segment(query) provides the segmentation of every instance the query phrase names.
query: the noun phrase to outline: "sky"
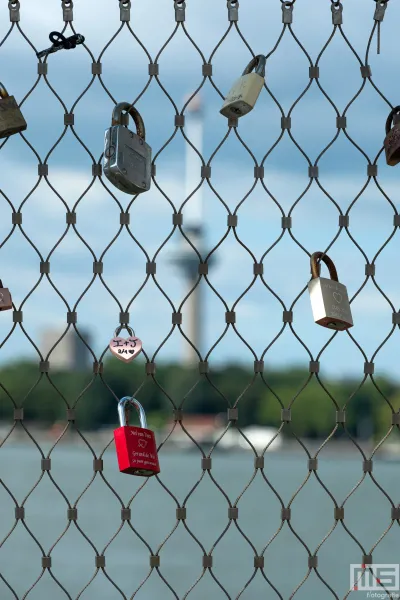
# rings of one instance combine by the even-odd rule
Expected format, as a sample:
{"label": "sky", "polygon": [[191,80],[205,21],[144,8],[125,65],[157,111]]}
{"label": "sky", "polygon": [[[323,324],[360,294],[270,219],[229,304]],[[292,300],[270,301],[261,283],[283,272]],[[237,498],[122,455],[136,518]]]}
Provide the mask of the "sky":
{"label": "sky", "polygon": [[[103,81],[112,97],[91,73],[92,57],[83,46],[48,56],[48,77],[38,79],[36,54],[17,27],[11,31],[7,3],[0,6],[0,78],[19,103],[34,87],[21,109],[29,125],[24,137],[49,166],[49,184],[37,174],[38,157],[20,135],[12,136],[0,149],[0,261],[3,284],[9,288],[18,309],[23,302],[24,328],[39,349],[44,328],[66,328],[66,306],[45,275],[40,280],[39,266],[66,232],[64,200],[71,210],[78,200],[76,228],[98,258],[104,251],[104,280],[125,308],[135,294],[130,310],[131,323],[151,358],[171,330],[171,306],[150,278],[144,287],[146,258],[138,243],[144,247],[151,259],[173,230],[171,202],[178,211],[187,197],[185,182],[186,140],[174,125],[175,105],[180,113],[188,95],[200,87],[204,118],[203,158],[206,164],[212,155],[212,187],[204,180],[202,192],[207,248],[217,248],[208,279],[230,308],[235,304],[237,330],[260,358],[265,349],[265,371],[294,365],[307,368],[310,356],[297,335],[315,358],[333,334],[314,323],[306,287],[310,274],[308,253],[326,249],[338,233],[338,205],[344,214],[351,205],[349,234],[343,228],[329,252],[352,301],[354,342],[346,332],[339,332],[321,355],[321,371],[332,377],[363,376],[364,354],[370,360],[392,330],[392,306],[400,310],[399,233],[393,226],[394,205],[399,210],[399,168],[387,167],[382,149],[389,106],[368,80],[347,111],[347,133],[373,162],[378,154],[378,185],[366,176],[367,158],[341,132],[333,144],[320,156],[336,136],[336,111],[314,81],[297,103],[309,83],[309,61],[300,44],[314,63],[333,32],[330,1],[296,0],[291,33],[287,27],[277,49],[267,60],[266,81],[271,94],[263,88],[255,109],[240,120],[237,132],[228,130],[226,119],[218,113],[223,101],[211,82],[202,76],[203,59],[195,44],[208,62],[212,53],[213,81],[224,95],[252,57],[235,27],[229,28],[226,1],[186,0],[186,35],[181,26],[165,47],[176,26],[172,0],[131,2],[131,33],[125,26],[101,56]],[[106,179],[93,181],[90,152],[97,162],[103,152],[104,132],[110,125],[114,101],[133,101],[141,95],[136,105],[146,124],[146,139],[156,157],[157,172],[150,191],[137,197],[130,209],[132,238],[125,229],[111,245],[120,228],[118,202],[124,211],[133,198],[113,188]],[[50,279],[78,314],[78,328],[91,330],[95,355],[103,354],[119,322],[119,306],[98,278],[82,297],[93,277],[93,256],[71,227],[50,257]],[[321,86],[341,114],[364,84],[357,59],[338,29],[319,59]],[[202,325],[204,338],[203,357],[209,352],[210,366],[237,361],[252,368],[254,355],[231,328],[214,348],[225,329],[225,306],[207,285],[202,287],[204,306]],[[117,0],[77,0],[74,4],[74,26],[96,59],[121,27]],[[239,29],[255,54],[271,52],[283,31],[280,0],[247,0],[239,6]],[[372,72],[372,80],[394,106],[400,101],[396,43],[400,6],[391,0],[381,30],[381,52],[378,56],[374,36],[368,59]],[[21,0],[21,30],[39,51],[49,46],[48,34],[63,27],[61,3],[43,0],[39,4]],[[363,62],[373,24],[375,1],[343,0],[343,32]],[[157,280],[177,309],[188,292],[182,274],[170,260],[183,241],[177,229],[157,256]],[[12,312],[4,312],[0,319],[0,364],[38,354],[18,326],[11,335]],[[375,372],[398,379],[399,334],[398,327],[375,357]],[[274,343],[282,327],[282,305],[260,279],[245,293],[253,279],[253,258],[239,240],[260,260],[264,253],[264,281],[289,310],[295,299],[293,333],[288,326]],[[292,119],[292,136],[313,164],[319,156],[319,183],[309,184],[307,160],[286,132],[270,153],[280,134],[281,112],[274,98]],[[156,361],[181,361],[186,344],[177,327],[156,356]],[[376,278],[365,283],[365,257],[352,240],[356,241],[371,262],[391,235],[390,243],[376,257]],[[245,199],[238,210],[237,239],[232,229],[220,245],[227,230],[227,212],[221,197],[232,212]],[[18,210],[22,203],[23,231],[12,227],[10,202]],[[254,157],[260,163],[266,155],[264,184],[254,182]],[[75,128],[81,142],[64,125],[65,108],[75,113]],[[142,45],[159,65],[159,82],[148,75],[149,59]],[[292,236],[281,228],[281,210],[292,215]],[[200,184],[200,158],[193,190]],[[183,210],[184,219],[190,212],[190,199]]]}

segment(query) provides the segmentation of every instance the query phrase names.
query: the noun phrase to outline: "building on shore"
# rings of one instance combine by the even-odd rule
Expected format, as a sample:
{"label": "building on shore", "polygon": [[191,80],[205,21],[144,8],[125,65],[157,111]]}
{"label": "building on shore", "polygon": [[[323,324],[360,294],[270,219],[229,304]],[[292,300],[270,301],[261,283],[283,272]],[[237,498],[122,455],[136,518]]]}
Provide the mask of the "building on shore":
{"label": "building on shore", "polygon": [[[89,369],[92,361],[92,356],[88,348],[73,328],[70,328],[68,332],[62,337],[65,330],[61,329],[47,329],[43,331],[41,341],[40,349],[45,359],[51,350],[51,353],[48,359],[52,370],[67,371],[85,371]],[[87,329],[79,327],[79,334],[85,340],[87,345],[91,347],[92,338],[90,333]]]}

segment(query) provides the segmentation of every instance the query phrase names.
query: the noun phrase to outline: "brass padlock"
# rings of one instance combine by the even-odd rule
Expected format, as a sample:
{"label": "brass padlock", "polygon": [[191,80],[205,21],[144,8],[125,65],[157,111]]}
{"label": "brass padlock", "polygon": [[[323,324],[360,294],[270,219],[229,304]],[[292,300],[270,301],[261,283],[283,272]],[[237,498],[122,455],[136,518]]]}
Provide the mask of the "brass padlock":
{"label": "brass padlock", "polygon": [[14,97],[9,95],[4,85],[0,81],[0,138],[4,138],[14,134],[18,133],[27,129],[27,124],[22,114]]}
{"label": "brass padlock", "polygon": [[[240,117],[248,113],[253,109],[261,91],[264,85],[266,58],[262,55],[258,55],[252,59],[243,72],[242,76],[236,80],[228,94],[224,103],[220,111],[221,114],[228,118],[233,117]],[[254,68],[256,72],[252,72]]]}
{"label": "brass padlock", "polygon": [[384,141],[384,145],[386,156],[386,161],[389,166],[394,166],[400,162],[400,106],[396,106],[390,113],[386,122],[386,136]]}
{"label": "brass padlock", "polygon": [[0,279],[0,311],[8,310],[12,310],[13,309],[12,298],[9,289],[3,287],[2,281]]}
{"label": "brass padlock", "polygon": [[[333,261],[325,254],[321,252],[315,252],[311,257],[311,268],[312,278],[308,284],[313,314],[315,322],[320,325],[335,330],[345,330],[353,326],[352,316],[346,287],[339,282],[337,272]],[[330,279],[320,277],[320,265],[317,259],[321,259],[327,266],[329,270]]]}

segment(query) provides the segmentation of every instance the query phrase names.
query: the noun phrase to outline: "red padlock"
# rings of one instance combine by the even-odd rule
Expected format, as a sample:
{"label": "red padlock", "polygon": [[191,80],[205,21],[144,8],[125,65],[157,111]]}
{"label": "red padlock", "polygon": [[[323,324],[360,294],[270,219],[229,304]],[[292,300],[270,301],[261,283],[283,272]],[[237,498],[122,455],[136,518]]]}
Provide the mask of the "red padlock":
{"label": "red padlock", "polygon": [[[129,397],[125,397],[119,401],[118,408],[120,427],[114,431],[114,436],[118,460],[119,470],[124,473],[141,476],[148,477],[158,474],[160,470],[154,433],[148,429],[144,410],[140,403],[134,398]],[[141,427],[129,426],[129,415],[132,405],[136,408],[139,414],[140,422]]]}

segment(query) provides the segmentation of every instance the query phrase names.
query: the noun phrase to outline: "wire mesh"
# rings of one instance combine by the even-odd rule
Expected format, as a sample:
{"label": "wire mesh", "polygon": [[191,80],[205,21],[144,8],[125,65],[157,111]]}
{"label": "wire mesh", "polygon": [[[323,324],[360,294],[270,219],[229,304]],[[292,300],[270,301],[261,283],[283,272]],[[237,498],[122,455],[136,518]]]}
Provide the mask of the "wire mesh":
{"label": "wire mesh", "polygon": [[[293,535],[288,543],[300,542],[307,558],[303,576],[289,596],[298,598],[309,577],[318,577],[323,587],[322,597],[338,598],[333,579],[322,574],[318,565],[319,552],[339,527],[357,544],[358,560],[367,566],[391,529],[400,524],[400,505],[384,490],[372,472],[376,453],[400,423],[400,415],[386,396],[373,372],[378,354],[399,327],[400,315],[392,298],[382,289],[375,274],[377,260],[397,233],[400,217],[378,170],[378,160],[382,157],[383,145],[374,155],[363,150],[350,126],[351,108],[368,88],[373,88],[388,113],[393,105],[377,85],[369,63],[376,35],[381,46],[380,31],[385,15],[390,12],[394,20],[400,9],[389,2],[365,3],[363,10],[371,13],[371,31],[362,57],[346,34],[343,5],[339,2],[325,2],[331,15],[333,30],[314,61],[296,32],[296,16],[306,13],[309,21],[313,13],[312,1],[281,2],[282,20],[276,40],[269,41],[266,82],[257,109],[265,98],[273,103],[281,116],[279,135],[258,161],[242,134],[246,120],[228,119],[226,133],[207,160],[185,134],[185,115],[190,101],[208,82],[223,101],[224,96],[213,73],[214,57],[229,35],[237,33],[250,58],[259,53],[251,39],[251,30],[242,31],[240,18],[247,12],[246,4],[227,0],[226,27],[209,56],[202,52],[194,24],[190,27],[191,1],[165,2],[169,20],[165,30],[172,30],[163,46],[150,53],[137,35],[134,3],[112,1],[105,9],[110,20],[119,12],[120,25],[96,58],[88,38],[82,46],[91,63],[91,79],[83,91],[67,106],[51,82],[51,56],[37,63],[38,78],[20,102],[21,110],[42,83],[64,109],[64,129],[55,144],[45,152],[36,150],[32,139],[41,136],[39,131],[20,133],[20,140],[38,159],[38,178],[18,207],[14,198],[1,191],[2,196],[12,209],[12,226],[1,247],[19,231],[40,259],[40,279],[14,308],[12,329],[2,342],[3,347],[18,328],[36,350],[40,365],[36,387],[44,377],[52,384],[51,351],[44,356],[30,335],[23,316],[23,306],[37,287],[46,279],[67,307],[66,333],[71,327],[81,336],[77,317],[79,305],[92,286],[99,280],[120,308],[119,325],[129,325],[129,311],[142,290],[152,282],[169,304],[173,323],[154,352],[148,352],[144,343],[145,373],[135,392],[137,398],[149,377],[169,404],[174,425],[159,447],[161,466],[165,443],[178,429],[185,433],[198,453],[201,472],[185,498],[178,499],[163,472],[152,481],[141,483],[126,503],[121,498],[118,481],[104,467],[106,451],[113,452],[111,438],[98,453],[88,434],[80,430],[76,415],[77,404],[85,401],[86,391],[99,379],[116,402],[119,398],[108,381],[103,361],[108,348],[98,355],[90,348],[93,358],[93,379],[70,400],[57,391],[66,408],[66,425],[49,451],[45,452],[24,420],[24,404],[29,401],[30,391],[24,399],[12,397],[2,382],[3,397],[14,409],[14,419],[1,445],[4,449],[19,427],[26,432],[40,455],[41,473],[23,500],[19,502],[3,480],[2,485],[15,509],[15,518],[2,542],[2,547],[22,525],[41,556],[41,569],[29,588],[20,596],[4,574],[0,574],[7,599],[31,597],[43,578],[51,578],[60,597],[90,598],[95,578],[101,570],[117,598],[140,598],[148,580],[157,576],[162,584],[159,597],[192,598],[204,578],[210,576],[213,597],[255,597],[246,594],[255,578],[262,576],[266,597],[283,598],[268,568],[268,553],[274,550],[274,541],[288,529]],[[124,210],[116,192],[102,174],[102,156],[96,159],[75,123],[74,112],[97,80],[112,106],[122,100],[107,85],[102,63],[111,44],[125,33],[141,47],[148,59],[148,79],[131,103],[145,102],[148,89],[154,83],[176,113],[165,144],[153,149],[152,186],[159,191],[168,207],[168,232],[157,248],[146,248],[133,233],[129,215],[135,216],[135,197]],[[337,239],[346,234],[353,250],[365,258],[365,277],[351,297],[353,303],[371,281],[393,315],[391,329],[369,358],[352,330],[342,334],[329,332],[317,352],[312,352],[296,326],[296,307],[307,294],[308,260],[316,249],[334,255]],[[234,399],[223,396],[227,409],[227,428],[207,453],[185,426],[185,409],[192,393],[204,379],[216,389],[211,366],[212,353],[229,332],[245,345],[253,360],[253,376],[245,389],[236,389]],[[275,437],[285,434],[303,449],[308,472],[288,502],[284,502],[266,467],[265,454],[274,440],[258,453],[239,426],[239,412],[251,387],[260,379],[281,409],[281,425]],[[93,277],[73,306],[59,290],[50,272],[51,257],[71,231],[79,238],[93,256]],[[365,181],[344,210],[324,185],[320,167],[324,156],[343,137],[350,143],[365,166]],[[283,315],[280,328],[259,353],[254,350],[236,320],[240,302],[256,284],[261,284],[278,302]],[[66,210],[66,228],[47,257],[25,229],[23,216],[34,191],[44,180]],[[343,502],[338,502],[318,474],[318,457],[340,430],[357,450],[363,473]],[[317,87],[336,115],[336,132],[312,160],[292,131],[298,105],[311,89]],[[388,407],[387,434],[368,452],[346,428],[346,412],[351,400],[369,380]],[[292,398],[280,398],[275,392],[264,369],[264,360],[273,354],[275,345],[287,333],[302,346],[309,360],[309,376]],[[387,498],[387,528],[371,547],[365,547],[354,535],[346,518],[346,504],[367,479]],[[184,307],[200,282],[218,298],[225,314],[222,332],[206,353],[194,346],[181,319]],[[213,473],[213,454],[229,430],[236,427],[254,454],[254,470],[236,499],[231,498]],[[53,456],[65,434],[74,427],[94,461],[91,479],[73,502],[52,476]],[[165,83],[159,61],[171,41],[178,35],[201,59],[201,74],[197,88],[180,111]],[[120,230],[102,252],[95,252],[79,228],[79,209],[95,182],[101,182],[109,200],[120,210]],[[201,162],[198,185],[179,206],[156,174],[165,149],[179,136],[196,152]],[[350,230],[351,215],[368,186],[374,186],[374,191],[393,213],[393,228],[374,256],[368,256]],[[339,335],[345,335],[363,357],[363,376],[342,407],[320,372],[322,359]],[[292,425],[292,410],[313,381],[324,397],[328,396],[337,417],[330,434],[312,453]],[[65,200],[54,183],[49,160],[68,132],[87,157],[92,179],[73,207]],[[279,505],[280,513],[274,533],[263,546],[255,546],[240,524],[240,502],[257,477],[270,488]],[[176,330],[193,347],[199,372],[189,384],[185,398],[173,398],[157,380],[156,362],[162,358],[166,342]],[[332,525],[317,547],[310,547],[297,532],[292,513],[296,498],[313,479],[332,499]],[[108,252],[125,232],[144,256],[146,273],[143,282],[124,305],[119,293],[108,285],[104,263]],[[269,86],[268,69],[282,43],[289,37],[308,64],[308,81],[286,112]],[[184,210],[199,187],[208,186],[228,223],[219,241],[204,255],[185,227]],[[252,280],[234,301],[224,300],[207,269],[228,235],[246,252],[253,266]],[[158,256],[176,235],[183,237],[194,252],[198,273],[193,287],[180,303],[174,302],[157,272]],[[213,164],[220,149],[232,138],[251,159],[254,178],[249,190],[234,204],[224,199],[213,183]],[[120,525],[102,549],[80,527],[79,510],[85,494],[96,483],[107,486],[121,512]],[[308,177],[304,188],[289,206],[269,190],[268,165],[274,150],[289,139],[307,164]],[[24,508],[32,494],[40,494],[42,479],[47,479],[66,503],[67,523],[55,541],[46,548],[31,528]],[[321,82],[320,67],[325,51],[335,40],[347,48],[360,73],[355,94],[341,111]],[[278,209],[281,225],[272,243],[257,256],[240,235],[241,211],[255,189]],[[72,527],[93,548],[94,568],[77,594],[71,595],[67,582],[52,566],[57,546]],[[332,239],[321,249],[306,245],[295,234],[295,209],[305,202],[316,186],[322,195],[320,214],[324,214],[325,201],[335,208],[338,222]],[[126,529],[143,544],[149,563],[146,575],[128,591],[123,591],[107,566],[107,554],[114,541]],[[143,489],[152,484],[152,494],[167,493],[176,511],[176,520],[160,544],[151,544],[140,533],[132,514]],[[207,478],[225,499],[227,514],[212,545],[207,548],[191,526],[188,503]],[[306,265],[303,289],[297,289],[288,303],[282,299],[264,270],[267,258],[288,237],[302,254],[302,266]],[[246,566],[249,577],[241,588],[229,593],[214,567],[215,550],[232,527],[249,547],[253,563]],[[163,557],[168,554],[168,542],[179,528],[191,537],[201,558],[197,576],[182,594],[163,572]],[[24,16],[29,4],[12,0],[8,5],[10,24],[0,44],[0,50],[9,38],[28,45],[33,57],[40,50],[25,33]],[[82,33],[74,2],[61,1],[59,18],[64,36]],[[26,18],[48,20],[37,3]],[[15,76],[9,63],[4,82],[11,89]],[[0,162],[7,151],[8,138],[0,142]],[[101,211],[93,221],[100,228]],[[151,203],[151,190],[145,201]],[[144,227],[152,227],[150,218]],[[90,17],[96,19],[96,9]]]}

